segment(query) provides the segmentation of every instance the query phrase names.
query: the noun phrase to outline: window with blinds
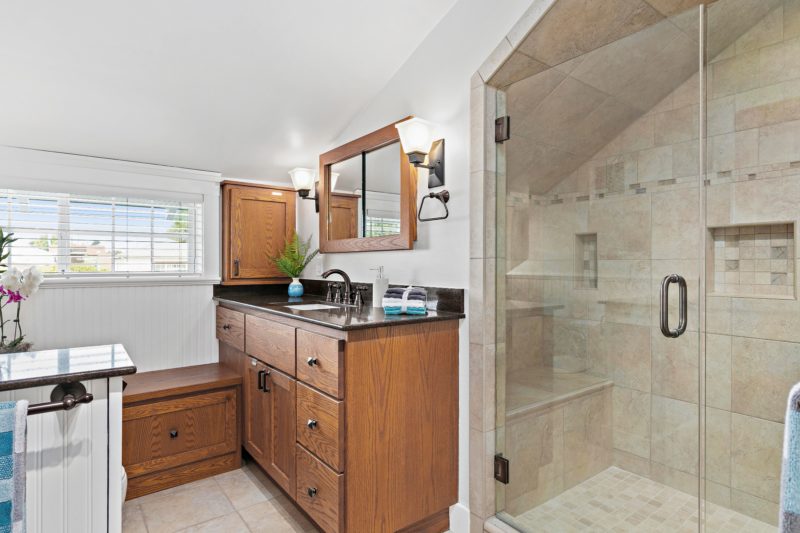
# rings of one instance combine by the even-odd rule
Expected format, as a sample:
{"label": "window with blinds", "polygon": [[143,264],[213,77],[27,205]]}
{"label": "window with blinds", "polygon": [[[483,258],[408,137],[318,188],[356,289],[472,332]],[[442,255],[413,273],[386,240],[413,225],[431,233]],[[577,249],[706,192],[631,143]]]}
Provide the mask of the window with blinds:
{"label": "window with blinds", "polygon": [[34,265],[49,277],[163,275],[202,274],[202,203],[193,202],[30,192],[0,189],[0,225],[6,233],[13,232],[17,241],[13,243],[6,265],[23,268]]}
{"label": "window with blinds", "polygon": [[368,237],[384,236],[389,235],[396,235],[400,233],[400,220],[397,218],[389,218],[381,216],[375,216],[368,213],[365,222],[365,236]]}

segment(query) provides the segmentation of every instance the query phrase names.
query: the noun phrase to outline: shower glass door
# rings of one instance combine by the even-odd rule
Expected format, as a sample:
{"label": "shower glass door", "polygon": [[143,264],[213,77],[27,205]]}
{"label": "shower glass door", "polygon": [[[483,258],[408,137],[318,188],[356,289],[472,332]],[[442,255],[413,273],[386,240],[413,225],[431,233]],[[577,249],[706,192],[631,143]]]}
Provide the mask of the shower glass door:
{"label": "shower glass door", "polygon": [[[498,143],[497,449],[509,462],[509,484],[497,482],[496,505],[499,517],[522,531],[697,531],[700,522],[701,456],[701,274],[704,245],[701,81],[702,7],[668,15],[649,8],[648,15],[619,21],[590,21],[567,3],[550,11],[520,46],[516,65],[498,85],[497,115],[511,117],[511,139]],[[662,303],[662,283],[669,291]]]}
{"label": "shower glass door", "polygon": [[771,0],[720,0],[707,7],[705,42],[705,103],[707,128],[705,250],[705,422],[704,426],[706,523],[708,532],[729,529],[732,513],[747,521],[741,531],[777,531],[784,413],[790,388],[800,380],[800,306],[797,300],[797,223],[800,212],[800,4],[795,1]]}

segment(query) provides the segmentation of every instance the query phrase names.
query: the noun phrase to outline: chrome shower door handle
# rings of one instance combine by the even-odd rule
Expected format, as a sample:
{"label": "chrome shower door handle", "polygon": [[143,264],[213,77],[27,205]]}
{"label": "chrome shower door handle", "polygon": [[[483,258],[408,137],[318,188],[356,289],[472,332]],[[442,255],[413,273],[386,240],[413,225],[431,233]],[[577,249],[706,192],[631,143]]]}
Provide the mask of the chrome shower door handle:
{"label": "chrome shower door handle", "polygon": [[[661,283],[660,294],[660,328],[662,333],[665,337],[676,338],[685,332],[687,325],[687,285],[685,279],[681,276],[677,274],[671,274],[664,277]],[[679,290],[679,320],[677,328],[672,331],[669,327],[669,286],[673,283],[677,283]]]}

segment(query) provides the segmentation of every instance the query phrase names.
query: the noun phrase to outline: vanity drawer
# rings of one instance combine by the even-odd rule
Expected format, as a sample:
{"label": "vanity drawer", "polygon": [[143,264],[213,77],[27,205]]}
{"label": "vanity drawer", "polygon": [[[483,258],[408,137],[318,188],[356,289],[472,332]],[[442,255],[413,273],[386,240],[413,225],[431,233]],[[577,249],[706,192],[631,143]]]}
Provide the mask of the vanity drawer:
{"label": "vanity drawer", "polygon": [[326,533],[337,533],[344,530],[343,523],[343,517],[344,475],[336,473],[298,444],[296,448],[296,468],[297,476],[296,501]]}
{"label": "vanity drawer", "polygon": [[246,353],[291,376],[295,377],[295,328],[273,321],[253,316],[246,315],[246,338],[245,349]]}
{"label": "vanity drawer", "polygon": [[165,399],[139,405],[127,406],[123,409],[123,441],[122,458],[128,475],[132,480],[138,476],[196,462],[236,451],[238,447],[237,387],[169,399]]}
{"label": "vanity drawer", "polygon": [[344,421],[343,411],[344,407],[343,401],[337,401],[299,382],[296,395],[297,441],[339,473],[344,469],[343,459]]}
{"label": "vanity drawer", "polygon": [[243,313],[231,310],[223,307],[216,306],[216,336],[219,340],[232,346],[240,351],[244,351],[245,335],[245,316]]}
{"label": "vanity drawer", "polygon": [[344,374],[343,370],[344,356],[344,341],[301,330],[297,330],[297,375],[299,379],[314,387],[339,399],[343,399],[344,391]]}

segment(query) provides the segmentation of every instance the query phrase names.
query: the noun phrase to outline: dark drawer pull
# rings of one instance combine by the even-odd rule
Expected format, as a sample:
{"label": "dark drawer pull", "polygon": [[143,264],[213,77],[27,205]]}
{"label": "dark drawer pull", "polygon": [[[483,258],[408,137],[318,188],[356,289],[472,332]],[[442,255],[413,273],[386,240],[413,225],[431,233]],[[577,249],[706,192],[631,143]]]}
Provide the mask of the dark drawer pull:
{"label": "dark drawer pull", "polygon": [[223,330],[230,330],[231,328],[232,327],[228,324],[224,324],[222,327]]}
{"label": "dark drawer pull", "polygon": [[310,357],[307,359],[307,363],[308,365],[314,367],[312,366],[318,365],[318,359],[314,357]]}
{"label": "dark drawer pull", "polygon": [[272,390],[267,386],[267,379],[270,374],[270,370],[268,369],[264,371],[264,379],[263,392],[268,393]]}
{"label": "dark drawer pull", "polygon": [[313,487],[309,487],[307,490],[307,493],[310,498],[311,498],[315,497],[317,493],[317,489]]}
{"label": "dark drawer pull", "polygon": [[258,373],[257,382],[257,386],[258,390],[263,390],[265,386],[265,370],[260,370]]}
{"label": "dark drawer pull", "polygon": [[311,419],[310,418],[307,422],[307,427],[311,429],[315,429],[316,428],[318,423],[317,420]]}
{"label": "dark drawer pull", "polygon": [[170,430],[169,434],[171,439],[174,439],[178,437],[178,430],[176,429],[172,429],[174,430]]}

